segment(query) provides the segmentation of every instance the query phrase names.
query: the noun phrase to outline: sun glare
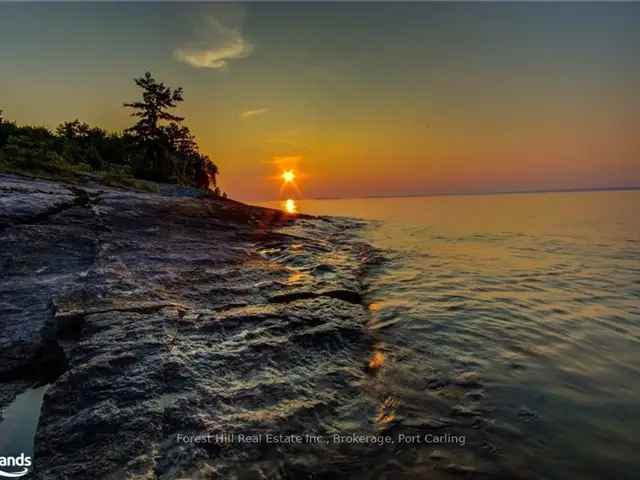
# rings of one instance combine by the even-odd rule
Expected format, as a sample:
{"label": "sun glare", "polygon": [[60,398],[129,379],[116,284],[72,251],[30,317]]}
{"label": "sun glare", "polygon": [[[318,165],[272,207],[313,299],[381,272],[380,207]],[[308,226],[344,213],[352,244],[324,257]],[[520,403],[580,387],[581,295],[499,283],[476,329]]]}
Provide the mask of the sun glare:
{"label": "sun glare", "polygon": [[284,207],[286,212],[290,214],[294,214],[297,213],[297,206],[295,200],[291,199],[287,199],[284,203]]}
{"label": "sun glare", "polygon": [[285,184],[286,183],[290,183],[294,181],[296,176],[293,170],[286,170],[282,173],[281,177]]}

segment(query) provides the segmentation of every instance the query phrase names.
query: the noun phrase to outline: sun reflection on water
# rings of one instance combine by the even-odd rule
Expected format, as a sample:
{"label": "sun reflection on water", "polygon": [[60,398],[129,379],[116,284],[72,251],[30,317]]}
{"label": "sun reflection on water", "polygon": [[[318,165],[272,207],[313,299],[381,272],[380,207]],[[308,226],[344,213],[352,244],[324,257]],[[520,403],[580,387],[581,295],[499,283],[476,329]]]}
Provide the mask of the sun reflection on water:
{"label": "sun reflection on water", "polygon": [[284,202],[283,206],[285,211],[290,214],[294,214],[297,213],[297,205],[294,199],[288,199]]}

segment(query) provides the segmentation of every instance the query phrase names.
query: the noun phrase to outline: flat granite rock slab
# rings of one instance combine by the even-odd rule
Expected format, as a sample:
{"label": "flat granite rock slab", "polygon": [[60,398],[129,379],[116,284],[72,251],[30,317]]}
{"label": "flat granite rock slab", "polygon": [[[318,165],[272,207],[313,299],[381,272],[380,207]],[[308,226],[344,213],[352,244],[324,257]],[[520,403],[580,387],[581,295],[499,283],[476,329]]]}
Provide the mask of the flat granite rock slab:
{"label": "flat granite rock slab", "polygon": [[[159,195],[98,187],[86,188],[0,175],[4,222],[0,237],[0,379],[18,381],[42,375],[48,365],[60,367],[45,396],[35,444],[35,479],[81,478],[106,479],[135,478],[190,478],[198,472],[226,466],[218,447],[187,449],[176,441],[176,435],[186,430],[222,431],[234,428],[277,427],[284,420],[304,424],[343,404],[366,372],[353,366],[353,358],[364,357],[369,345],[363,326],[367,319],[360,292],[363,263],[362,246],[351,239],[352,223],[300,216],[300,225],[291,225],[292,219],[281,212],[208,197]],[[250,449],[244,454],[257,459],[260,449]],[[309,398],[308,392],[319,392],[317,398]],[[7,398],[14,394],[7,386]]]}
{"label": "flat granite rock slab", "polygon": [[49,337],[53,310],[52,299],[82,284],[87,271],[94,264],[96,244],[92,229],[94,224],[93,216],[80,206],[75,206],[34,223],[19,223],[0,230],[0,327],[3,333],[0,337],[0,378],[10,376],[21,369],[28,368]]}

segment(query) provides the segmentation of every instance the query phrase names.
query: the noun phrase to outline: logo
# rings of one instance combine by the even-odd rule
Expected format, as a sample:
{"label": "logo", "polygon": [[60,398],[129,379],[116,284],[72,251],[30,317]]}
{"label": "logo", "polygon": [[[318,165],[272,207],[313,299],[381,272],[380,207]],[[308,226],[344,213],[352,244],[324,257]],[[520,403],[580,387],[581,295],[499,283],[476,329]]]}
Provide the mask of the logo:
{"label": "logo", "polygon": [[[0,477],[16,478],[21,477],[27,474],[32,464],[32,460],[30,456],[25,456],[23,452],[20,456],[8,456],[6,457],[0,456]],[[7,467],[13,467],[11,468],[19,467],[23,470],[8,472],[3,470]]]}

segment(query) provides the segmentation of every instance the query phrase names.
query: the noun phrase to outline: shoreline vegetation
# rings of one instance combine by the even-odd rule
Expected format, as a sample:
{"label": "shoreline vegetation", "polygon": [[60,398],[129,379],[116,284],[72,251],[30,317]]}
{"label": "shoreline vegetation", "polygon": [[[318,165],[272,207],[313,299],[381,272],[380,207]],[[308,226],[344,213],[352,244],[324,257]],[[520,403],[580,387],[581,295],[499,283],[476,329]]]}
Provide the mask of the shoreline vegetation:
{"label": "shoreline vegetation", "polygon": [[110,132],[100,127],[90,125],[77,119],[61,123],[54,131],[42,126],[20,126],[4,117],[0,109],[0,172],[56,180],[76,182],[94,181],[101,184],[144,191],[158,191],[158,183],[199,188],[209,195],[227,197],[217,185],[218,166],[206,155],[200,152],[196,139],[187,126],[183,124],[184,118],[171,113],[184,100],[182,88],[172,88],[157,80],[149,72],[134,81],[141,91],[141,99],[122,104],[136,120],[132,126],[121,132]]}

